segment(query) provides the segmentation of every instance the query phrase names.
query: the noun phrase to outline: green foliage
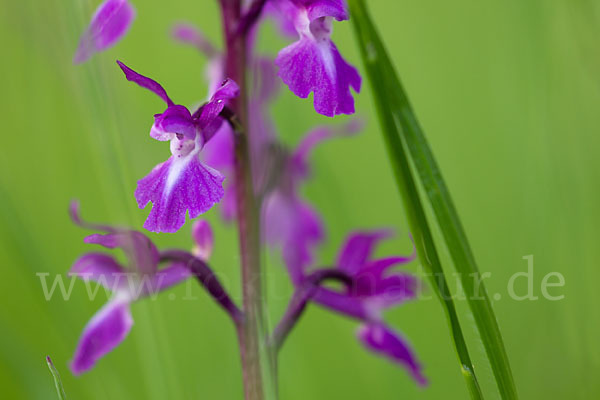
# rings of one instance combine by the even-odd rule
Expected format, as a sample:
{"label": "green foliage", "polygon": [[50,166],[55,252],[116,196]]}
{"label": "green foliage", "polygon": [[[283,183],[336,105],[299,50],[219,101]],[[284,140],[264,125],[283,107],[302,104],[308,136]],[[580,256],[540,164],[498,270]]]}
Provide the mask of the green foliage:
{"label": "green foliage", "polygon": [[410,104],[408,98],[368,14],[364,0],[349,0],[354,24],[361,48],[363,59],[374,88],[374,96],[378,106],[383,132],[408,216],[421,260],[432,274],[431,280],[446,309],[461,366],[473,398],[481,397],[474,370],[463,336],[454,306],[450,300],[451,296],[445,279],[437,279],[443,272],[419,197],[418,190],[412,179],[412,175],[403,146],[408,146],[422,185],[428,197],[459,275],[496,379],[502,398],[509,400],[517,398],[514,382],[498,324],[465,233],[439,168]]}
{"label": "green foliage", "polygon": [[50,371],[52,375],[59,400],[66,400],[66,396],[58,370],[57,370],[52,362],[51,358],[47,355],[46,360],[47,364]]}

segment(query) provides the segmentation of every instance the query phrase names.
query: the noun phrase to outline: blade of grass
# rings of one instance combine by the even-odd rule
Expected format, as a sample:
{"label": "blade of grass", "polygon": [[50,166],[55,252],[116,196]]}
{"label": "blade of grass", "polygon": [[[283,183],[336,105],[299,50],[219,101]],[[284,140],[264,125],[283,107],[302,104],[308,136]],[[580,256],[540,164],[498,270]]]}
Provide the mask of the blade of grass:
{"label": "blade of grass", "polygon": [[500,394],[503,399],[517,399],[516,389],[498,324],[465,233],[450,195],[434,157],[384,46],[375,29],[366,8],[364,0],[349,0],[353,22],[359,41],[364,61],[372,81],[378,81],[377,86],[373,84],[377,97],[376,101],[387,103],[384,107],[390,114],[384,118],[390,119],[389,125],[396,125],[394,130],[386,129],[386,138],[395,131],[397,138],[386,140],[388,146],[403,147],[402,137],[407,144],[424,189],[428,197],[466,294],[468,302],[492,368]]}
{"label": "blade of grass", "polygon": [[61,379],[58,371],[53,364],[51,359],[48,355],[46,358],[47,365],[53,377],[55,385],[59,400],[66,400],[66,395],[64,391]]}
{"label": "blade of grass", "polygon": [[385,77],[385,72],[379,64],[378,53],[373,40],[374,32],[363,14],[358,14],[357,2],[350,1],[355,30],[360,44],[361,51],[374,93],[378,94],[374,99],[389,157],[396,179],[397,186],[403,201],[410,229],[414,238],[420,260],[427,272],[433,287],[444,308],[463,375],[472,398],[477,399],[483,398],[474,370],[457,314],[455,306],[441,264],[411,170],[390,103],[385,97],[388,91],[388,83]]}

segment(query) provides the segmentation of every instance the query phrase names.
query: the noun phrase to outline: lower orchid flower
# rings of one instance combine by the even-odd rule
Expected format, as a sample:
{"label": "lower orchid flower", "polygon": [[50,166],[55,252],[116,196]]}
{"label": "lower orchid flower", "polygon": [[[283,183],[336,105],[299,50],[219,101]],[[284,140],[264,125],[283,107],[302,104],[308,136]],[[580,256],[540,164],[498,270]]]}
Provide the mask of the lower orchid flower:
{"label": "lower orchid flower", "polygon": [[222,185],[224,178],[221,173],[200,161],[199,155],[204,146],[219,130],[222,124],[222,120],[219,115],[229,101],[239,93],[239,86],[231,80],[225,80],[207,103],[201,107],[193,114],[184,106],[174,104],[162,86],[153,80],[139,74],[118,61],[127,79],[155,93],[167,104],[167,108],[163,113],[155,115],[155,121],[149,135],[158,141],[170,141],[171,157],[166,161],[156,166],[146,177],[139,181],[135,194],[139,207],[143,208],[151,201],[153,206],[144,226],[148,230],[155,232],[176,232],[185,222],[187,211],[192,219],[207,211],[220,201],[224,194]]}
{"label": "lower orchid flower", "polygon": [[[68,274],[84,280],[92,280],[114,293],[109,301],[96,313],[85,327],[70,365],[72,372],[77,375],[85,372],[92,368],[98,360],[112,350],[126,338],[133,324],[130,308],[133,302],[155,295],[193,276],[192,272],[186,264],[175,261],[165,268],[158,269],[160,258],[159,252],[151,240],[140,232],[115,228],[108,226],[98,226],[82,222],[78,213],[77,205],[73,204],[71,210],[74,222],[83,227],[102,230],[105,234],[92,234],[83,240],[89,244],[97,244],[110,249],[120,248],[125,253],[128,265],[124,266],[111,255],[94,252],[87,253],[76,260]],[[195,253],[199,256],[208,256],[212,247],[212,232],[207,222],[198,222],[194,229],[193,237],[197,240]]]}
{"label": "lower orchid flower", "polygon": [[[415,254],[407,257],[396,256],[377,259],[371,258],[377,244],[391,235],[390,231],[376,231],[372,232],[356,232],[349,235],[341,249],[334,268],[352,281],[351,289],[345,292],[321,287],[316,288],[312,297],[313,301],[331,310],[361,321],[361,326],[358,332],[358,338],[367,349],[405,367],[419,384],[424,385],[428,382],[422,372],[422,368],[410,346],[404,338],[385,324],[381,315],[383,310],[403,303],[416,297],[419,285],[417,280],[413,275],[391,270],[394,266],[408,263],[415,259]],[[297,287],[301,287],[308,274],[305,265],[288,265],[289,270],[294,271],[292,279]]]}

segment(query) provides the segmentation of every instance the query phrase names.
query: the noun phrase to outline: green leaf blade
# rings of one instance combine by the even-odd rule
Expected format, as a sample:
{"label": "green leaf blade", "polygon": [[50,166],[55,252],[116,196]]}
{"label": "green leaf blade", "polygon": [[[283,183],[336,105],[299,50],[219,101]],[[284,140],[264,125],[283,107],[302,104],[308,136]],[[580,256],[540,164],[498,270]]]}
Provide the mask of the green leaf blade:
{"label": "green leaf blade", "polygon": [[66,396],[58,370],[55,367],[50,357],[48,355],[46,358],[47,365],[53,377],[55,385],[59,400],[66,400]]}
{"label": "green leaf blade", "polygon": [[[364,0],[349,0],[353,24],[370,81],[376,94],[375,101],[390,159],[405,206],[411,229],[415,238],[421,261],[432,269],[433,273],[443,273],[419,197],[404,150],[405,143],[408,148],[422,185],[430,202],[464,289],[480,335],[490,362],[502,399],[518,399],[508,359],[497,322],[486,291],[482,282],[475,283],[480,274],[461,222],[439,168],[383,44],[368,14]],[[444,279],[441,285],[432,284],[437,289],[449,321],[456,350],[462,364],[461,368],[473,399],[481,395],[453,303],[445,296],[450,294]],[[408,185],[401,183],[408,180]]]}

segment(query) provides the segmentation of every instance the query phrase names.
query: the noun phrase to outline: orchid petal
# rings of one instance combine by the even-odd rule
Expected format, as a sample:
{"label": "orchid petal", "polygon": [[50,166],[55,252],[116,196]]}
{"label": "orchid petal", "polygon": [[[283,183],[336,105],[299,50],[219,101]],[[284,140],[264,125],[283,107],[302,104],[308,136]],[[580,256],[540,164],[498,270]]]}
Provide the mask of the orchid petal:
{"label": "orchid petal", "polygon": [[405,367],[411,374],[418,384],[423,385],[427,385],[427,380],[422,373],[422,368],[410,347],[400,335],[390,329],[382,323],[371,323],[362,326],[359,330],[358,335],[359,339],[367,349]]}
{"label": "orchid petal", "polygon": [[157,140],[162,141],[172,140],[178,133],[188,139],[195,139],[198,129],[189,111],[186,107],[179,105],[171,105],[161,114],[155,115],[155,122],[151,130],[150,136]]}
{"label": "orchid petal", "polygon": [[179,23],[174,26],[172,30],[172,37],[183,44],[192,45],[209,58],[213,58],[218,56],[219,52],[216,48],[206,37],[202,32],[192,25],[183,23]]}
{"label": "orchid petal", "polygon": [[314,91],[314,106],[316,111],[323,115],[331,117],[340,114],[354,114],[354,100],[350,91],[350,86],[359,93],[361,85],[361,79],[356,69],[347,63],[340,55],[335,44],[328,39],[318,40],[303,36],[299,41],[281,50],[275,61],[276,65],[280,68],[279,75],[283,81],[293,93],[302,98],[307,98],[310,93]]}
{"label": "orchid petal", "polygon": [[[146,296],[166,290],[188,279],[193,275],[190,269],[185,264],[179,263],[172,263],[169,267],[161,269],[152,278],[151,283],[145,287],[146,290],[144,294]],[[148,286],[150,290],[154,291],[154,293],[148,293]]]}
{"label": "orchid petal", "polygon": [[294,174],[300,178],[306,178],[309,172],[309,164],[308,159],[315,148],[323,141],[340,136],[349,136],[354,134],[361,130],[362,124],[358,118],[349,123],[341,126],[336,126],[332,127],[328,126],[322,126],[314,129],[307,134],[305,136],[297,147],[292,155],[291,161]]}
{"label": "orchid petal", "polygon": [[117,63],[120,67],[124,73],[127,80],[135,83],[142,87],[147,89],[151,91],[157,95],[170,106],[174,104],[167,94],[164,88],[157,82],[150,78],[144,76],[136,72],[130,68],[120,61],[117,60]]}
{"label": "orchid petal", "polygon": [[265,227],[266,240],[272,245],[281,244],[283,258],[293,282],[297,283],[302,280],[305,269],[312,263],[315,246],[321,242],[324,236],[324,231],[320,216],[305,203],[293,195],[284,194],[277,191],[271,195],[265,205],[263,216]]}
{"label": "orchid petal", "polygon": [[107,49],[117,43],[128,31],[135,17],[135,10],[127,0],[106,0],[97,8],[89,26],[86,31],[82,34],[73,62],[77,64],[87,61],[94,53]]}
{"label": "orchid petal", "polygon": [[236,218],[237,212],[237,207],[236,190],[233,178],[229,183],[225,188],[225,193],[220,205],[221,216],[225,222],[232,222]]}
{"label": "orchid petal", "polygon": [[352,297],[346,294],[337,292],[333,290],[324,288],[318,288],[315,293],[312,299],[318,304],[331,310],[359,320],[364,321],[376,317],[375,311],[368,308],[366,303],[361,299],[356,297]]}
{"label": "orchid petal", "polygon": [[206,142],[203,148],[201,156],[205,163],[219,169],[229,169],[234,167],[234,134],[230,124],[222,124],[219,130],[207,141],[205,137]]}
{"label": "orchid petal", "polygon": [[210,257],[212,253],[214,242],[214,237],[213,232],[211,226],[209,222],[205,220],[198,220],[193,223],[192,229],[192,236],[194,240],[196,245],[194,249],[194,255],[202,260],[207,261]]}
{"label": "orchid petal", "polygon": [[106,254],[98,253],[87,253],[75,261],[69,272],[69,276],[74,276],[86,280],[92,280],[99,283],[106,288],[113,291],[125,284],[126,279],[122,279],[125,271],[116,261],[113,257]]}
{"label": "orchid petal", "polygon": [[312,21],[321,17],[333,17],[339,21],[345,20],[349,19],[349,14],[344,0],[291,0],[296,6],[305,8],[307,12],[308,18]]}
{"label": "orchid petal", "polygon": [[389,230],[380,230],[371,232],[354,232],[348,236],[338,256],[337,263],[338,267],[352,275],[357,274],[361,269],[365,267],[367,263],[373,254],[375,247],[381,241],[390,237],[393,233]]}
{"label": "orchid petal", "polygon": [[128,302],[118,298],[110,301],[94,315],[84,329],[73,358],[70,365],[73,374],[79,375],[91,369],[99,359],[112,350],[126,338],[133,324],[133,320],[131,316]]}
{"label": "orchid petal", "polygon": [[135,194],[136,199],[140,208],[144,208],[149,202],[153,203],[152,209],[144,225],[146,229],[155,232],[176,232],[185,223],[186,211],[192,219],[207,211],[223,197],[224,193],[222,185],[224,177],[217,171],[200,162],[198,158],[198,149],[182,157],[174,155],[165,162],[156,166],[147,176],[139,181]]}
{"label": "orchid petal", "polygon": [[371,304],[370,308],[380,310],[406,302],[408,300],[415,298],[419,286],[419,282],[417,278],[410,274],[402,273],[397,273],[384,277],[376,274],[362,273],[355,277],[355,287],[353,288],[352,295],[363,299]]}
{"label": "orchid petal", "polygon": [[155,273],[159,262],[159,251],[149,238],[137,231],[122,231],[120,232],[103,235],[99,234],[94,234],[85,238],[84,242],[90,244],[98,244],[107,248],[113,249],[118,247],[123,250],[127,258],[137,272],[144,274],[151,274]]}
{"label": "orchid petal", "polygon": [[228,101],[238,96],[240,89],[236,82],[230,79],[226,79],[216,91],[207,104],[203,108],[199,120],[199,124],[202,129],[210,125],[219,115],[226,105]]}

